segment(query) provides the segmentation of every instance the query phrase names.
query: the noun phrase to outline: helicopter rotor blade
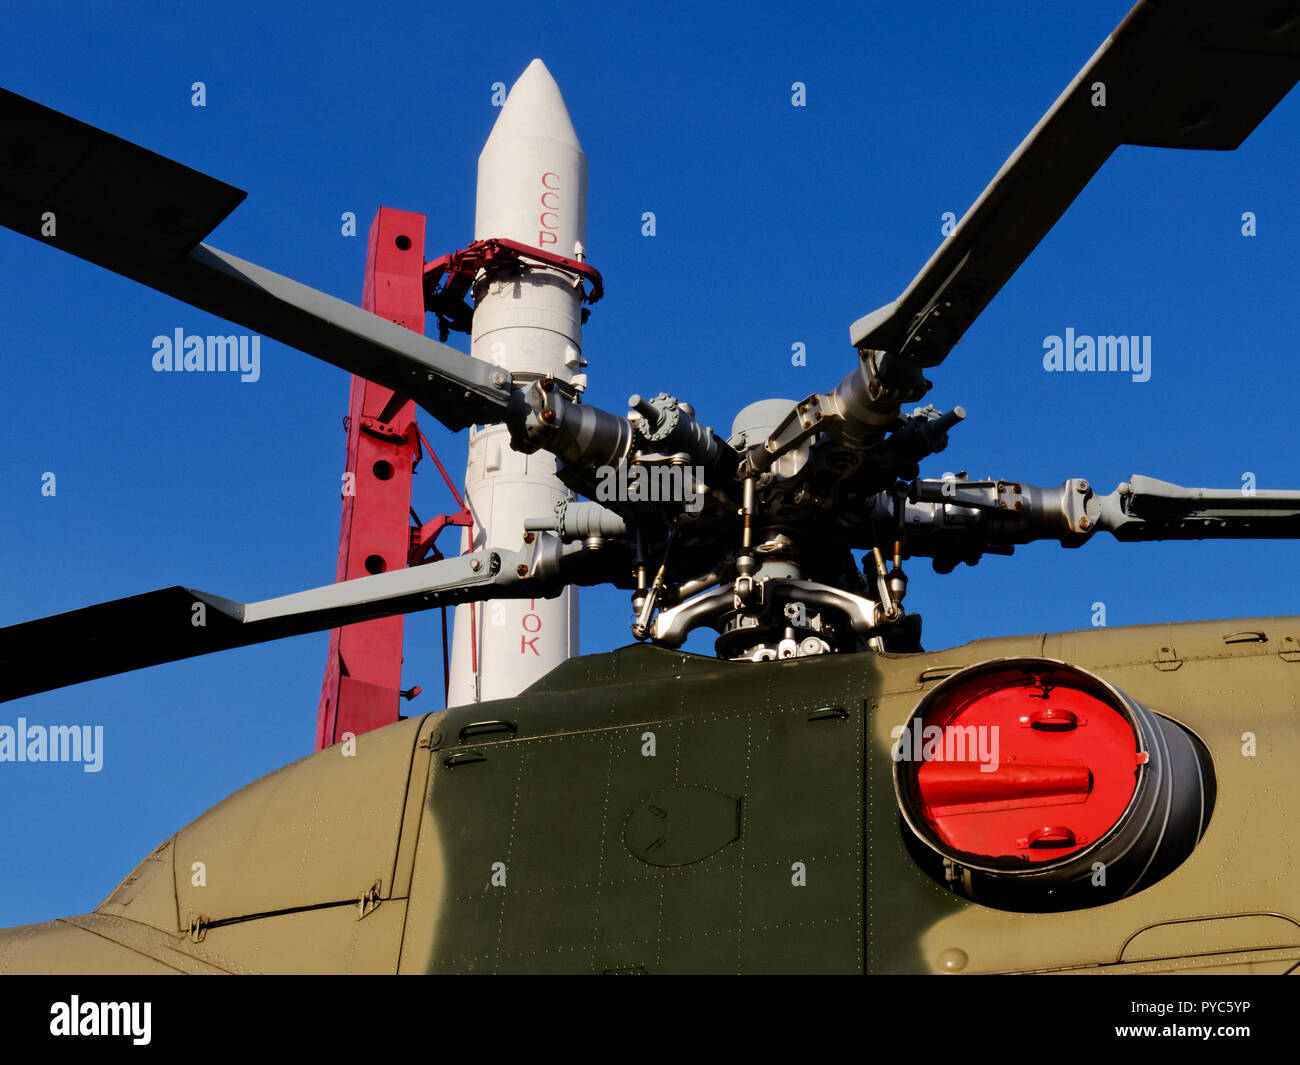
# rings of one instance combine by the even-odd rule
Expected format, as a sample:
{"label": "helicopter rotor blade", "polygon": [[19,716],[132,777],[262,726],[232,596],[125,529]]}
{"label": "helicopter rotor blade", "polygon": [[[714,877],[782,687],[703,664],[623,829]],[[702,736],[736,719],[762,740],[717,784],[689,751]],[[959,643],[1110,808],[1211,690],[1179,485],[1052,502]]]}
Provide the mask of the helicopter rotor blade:
{"label": "helicopter rotor blade", "polygon": [[[933,558],[939,572],[949,572],[959,561],[974,565],[984,553],[1010,555],[1016,546],[1042,540],[1057,540],[1063,547],[1078,548],[1103,531],[1121,542],[1226,539],[1300,539],[1300,491],[1190,488],[1138,474],[1105,496],[1097,494],[1087,479],[1071,478],[1057,486],[1040,486],[1014,480],[917,479],[908,488],[903,521],[909,555]],[[897,526],[896,499],[884,493],[874,501],[875,537],[887,541]]]}
{"label": "helicopter rotor blade", "polygon": [[0,224],[72,254],[408,396],[453,431],[502,419],[512,383],[508,373],[347,303],[200,242],[246,197],[244,191],[4,89],[0,89]]}
{"label": "helicopter rotor blade", "polygon": [[1114,151],[1122,144],[1179,148],[1228,150],[1237,148],[1300,78],[1300,17],[1294,4],[1280,0],[1139,0],[1011,156],[954,229],[897,300],[854,322],[849,333],[855,348],[896,354],[918,369],[938,365]]}
{"label": "helicopter rotor blade", "polygon": [[1134,475],[1113,492],[1099,500],[1100,512],[1095,523],[1099,531],[1106,531],[1122,542],[1227,538],[1240,539],[1300,537],[1300,493],[1275,490],[1214,489],[1199,487],[1186,487],[1141,475]]}
{"label": "helicopter rotor blade", "polygon": [[343,582],[264,601],[245,604],[186,587],[175,586],[2,628],[0,632],[0,702],[48,690],[163,663],[393,615],[487,599],[545,597],[558,591],[551,583],[536,579],[538,555],[488,549],[440,561]]}

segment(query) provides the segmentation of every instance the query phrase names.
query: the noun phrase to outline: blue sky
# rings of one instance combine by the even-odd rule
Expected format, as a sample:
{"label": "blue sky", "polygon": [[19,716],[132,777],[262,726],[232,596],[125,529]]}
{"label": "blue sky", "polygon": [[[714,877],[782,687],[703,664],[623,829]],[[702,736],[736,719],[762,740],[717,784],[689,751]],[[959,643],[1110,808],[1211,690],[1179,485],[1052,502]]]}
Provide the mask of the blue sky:
{"label": "blue sky", "polygon": [[[938,244],[943,212],[961,213],[1129,7],[1129,2],[917,2],[755,7],[662,3],[633,13],[593,4],[500,7],[388,5],[376,15],[355,4],[48,3],[8,12],[0,53],[3,86],[248,190],[248,200],[209,238],[217,247],[359,303],[368,221],[380,204],[428,214],[427,256],[462,247],[471,240],[476,158],[495,117],[490,90],[541,56],[561,86],[590,163],[588,251],[607,283],[584,336],[594,403],[616,411],[631,392],[673,392],[725,435],[738,408],[767,395],[797,398],[832,387],[853,364],[848,324],[895,297]],[[1134,472],[1190,484],[1300,488],[1291,412],[1300,392],[1295,339],[1299,236],[1294,187],[1300,144],[1300,99],[1293,92],[1235,154],[1121,148],[938,371],[929,401],[970,415],[923,474],[960,469],[1048,484],[1083,475],[1105,492]],[[344,372],[266,340],[259,382],[151,371],[154,335],[225,332],[218,320],[7,230],[0,231],[0,348],[8,415],[3,426],[0,623],[15,622],[177,583],[248,601],[327,583],[335,571],[348,378]],[[327,633],[103,680],[3,705],[0,720],[104,726],[104,769],[0,763],[0,927],[90,910],[154,845],[238,787],[311,750]],[[1125,545],[1099,540],[1076,552],[1041,543],[941,578],[914,562],[908,606],[923,613],[929,649],[988,635],[1088,627],[1097,600],[1111,625],[1297,613],[1295,548],[1282,542]],[[1152,379],[1043,373],[1043,338],[1065,332],[1152,336]],[[425,687],[411,713],[441,706],[437,613],[407,619],[406,681]],[[628,643],[624,592],[582,592],[584,651]],[[415,505],[426,518],[450,503],[433,468],[416,476]],[[427,417],[421,423],[450,470],[463,470],[465,445]],[[342,212],[356,212],[361,236],[340,235]],[[790,106],[794,81],[807,83],[807,108]],[[1258,236],[1241,236],[1242,212],[1257,214]],[[43,472],[57,473],[57,497],[40,495]],[[202,80],[208,106],[190,106],[190,84]],[[656,212],[657,236],[641,236],[642,212]],[[807,367],[791,366],[793,343],[807,345]]]}

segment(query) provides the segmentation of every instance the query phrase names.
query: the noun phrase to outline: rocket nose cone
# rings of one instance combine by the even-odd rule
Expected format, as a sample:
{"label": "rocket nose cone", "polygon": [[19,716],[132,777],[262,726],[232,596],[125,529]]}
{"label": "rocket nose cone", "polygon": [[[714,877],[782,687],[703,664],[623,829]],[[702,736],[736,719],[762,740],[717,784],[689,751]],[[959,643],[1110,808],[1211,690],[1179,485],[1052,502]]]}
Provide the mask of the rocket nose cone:
{"label": "rocket nose cone", "polygon": [[539,57],[533,60],[512,87],[490,134],[485,149],[495,141],[523,136],[538,137],[560,141],[582,150],[558,85]]}

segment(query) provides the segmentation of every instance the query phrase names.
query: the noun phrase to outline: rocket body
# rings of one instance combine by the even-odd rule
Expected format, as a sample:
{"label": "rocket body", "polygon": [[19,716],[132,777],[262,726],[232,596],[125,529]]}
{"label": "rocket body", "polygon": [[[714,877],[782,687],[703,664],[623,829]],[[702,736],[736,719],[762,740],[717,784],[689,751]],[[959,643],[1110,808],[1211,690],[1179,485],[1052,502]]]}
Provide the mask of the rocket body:
{"label": "rocket body", "polygon": [[[558,88],[540,60],[534,60],[512,88],[479,159],[474,240],[509,239],[569,258],[585,258],[587,163]],[[572,275],[557,269],[531,266],[521,271],[508,266],[476,280],[470,355],[510,371],[517,383],[546,375],[567,386],[585,387],[581,349],[581,288]],[[577,590],[567,589],[556,599],[498,600],[456,607],[449,685],[448,706],[512,697],[578,651]],[[465,498],[474,523],[462,536],[462,552],[491,547],[520,550],[526,518],[547,517],[569,492],[555,477],[555,457],[542,451],[528,456],[511,450],[505,425],[471,428]]]}

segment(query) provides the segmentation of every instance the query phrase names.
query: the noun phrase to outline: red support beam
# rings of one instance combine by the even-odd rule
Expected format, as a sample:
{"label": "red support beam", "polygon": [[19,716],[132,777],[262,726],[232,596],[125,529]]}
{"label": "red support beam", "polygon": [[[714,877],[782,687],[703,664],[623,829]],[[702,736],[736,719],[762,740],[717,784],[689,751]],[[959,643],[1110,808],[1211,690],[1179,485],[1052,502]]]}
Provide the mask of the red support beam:
{"label": "red support beam", "polygon": [[[406,400],[386,421],[380,420],[393,396],[392,391],[356,376],[352,377],[347,444],[342,517],[336,578],[337,582],[406,566],[411,545],[410,516],[412,473],[421,451],[413,401]],[[331,632],[327,665],[318,712],[316,750],[333,744],[347,733],[357,734],[398,721],[401,686],[403,618],[399,616],[349,625]],[[424,215],[381,207],[370,228],[363,308],[423,335],[425,319],[424,276]]]}

